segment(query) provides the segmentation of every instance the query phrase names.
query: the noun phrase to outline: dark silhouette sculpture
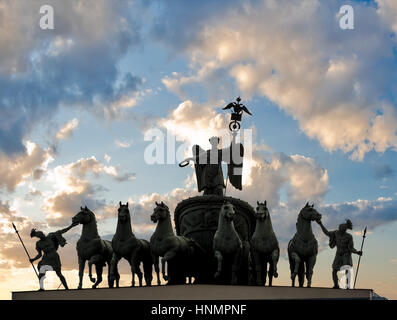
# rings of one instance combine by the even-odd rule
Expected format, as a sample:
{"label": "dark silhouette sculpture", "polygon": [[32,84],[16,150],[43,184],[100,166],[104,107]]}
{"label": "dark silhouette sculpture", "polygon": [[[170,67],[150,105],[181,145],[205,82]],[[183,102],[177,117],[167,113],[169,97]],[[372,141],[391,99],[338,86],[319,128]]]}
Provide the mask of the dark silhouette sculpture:
{"label": "dark silhouette sculpture", "polygon": [[218,150],[218,146],[220,139],[217,137],[213,137],[209,139],[211,146],[211,150],[206,151],[200,148],[200,146],[196,145],[193,146],[193,155],[195,159],[195,168],[198,188],[199,192],[204,190],[204,195],[214,194],[223,196],[223,191],[225,187],[224,180],[221,163],[222,161],[222,150]]}
{"label": "dark silhouette sculpture", "polygon": [[225,257],[224,262],[226,269],[218,280],[213,277],[217,270],[217,260],[214,253],[213,242],[215,234],[218,228],[219,215],[222,207],[226,200],[233,205],[235,214],[233,220],[234,227],[242,243],[241,263],[238,275],[238,284],[243,285],[248,285],[248,280],[249,268],[248,264],[249,248],[249,242],[254,232],[256,220],[254,209],[247,202],[231,197],[225,197],[214,195],[203,195],[186,199],[178,203],[176,207],[174,216],[175,222],[176,234],[190,238],[197,242],[205,251],[205,255],[196,258],[196,264],[199,272],[195,278],[195,283],[208,284],[221,283],[230,284],[231,280],[231,266],[234,261],[226,261],[228,257]]}
{"label": "dark silhouette sculpture", "polygon": [[209,139],[211,146],[211,150],[203,150],[199,145],[194,145],[192,149],[193,157],[186,159],[178,165],[181,167],[185,167],[191,160],[195,162],[195,168],[198,190],[200,192],[204,190],[204,195],[216,195],[223,196],[223,192],[226,186],[225,185],[222,169],[222,161],[228,163],[228,178],[231,184],[237,189],[242,190],[242,171],[244,151],[243,145],[240,143],[236,144],[233,140],[230,147],[222,149],[218,149],[218,145],[221,140],[217,137],[213,137]]}
{"label": "dark silhouette sculpture", "polygon": [[[112,245],[110,241],[101,239],[98,233],[95,214],[86,207],[81,209],[72,219],[73,224],[82,224],[83,226],[81,236],[77,243],[76,247],[78,255],[79,269],[79,282],[78,289],[82,289],[84,270],[86,261],[89,261],[91,266],[95,262],[97,279],[96,280],[92,277],[91,268],[89,271],[89,277],[92,282],[95,282],[91,288],[96,288],[102,281],[103,266],[108,265],[108,285],[111,289],[115,283],[110,277],[110,266],[113,253]],[[120,277],[117,270],[115,270],[115,276],[116,286],[119,287],[119,279]]]}
{"label": "dark silhouette sculpture", "polygon": [[[169,209],[162,201],[160,204],[156,202],[156,206],[151,217],[152,222],[157,223],[155,231],[151,237],[150,242],[150,246],[156,274],[159,272],[159,257],[161,257],[162,273],[164,280],[168,280],[168,284],[186,284],[186,277],[196,277],[196,265],[195,257],[200,257],[200,252],[204,251],[194,240],[181,236],[175,236],[172,227]],[[166,269],[166,263],[167,265],[167,272]]]}
{"label": "dark silhouette sculpture", "polygon": [[352,253],[362,256],[362,251],[359,251],[354,248],[353,238],[352,235],[347,232],[348,229],[352,230],[353,228],[352,222],[348,219],[345,223],[340,224],[338,230],[330,231],[327,230],[322,223],[321,218],[315,221],[317,221],[325,235],[329,236],[329,246],[332,248],[336,247],[337,248],[335,257],[332,266],[332,277],[334,284],[334,288],[339,288],[338,278],[337,274],[343,265],[353,266],[352,259]]}
{"label": "dark silhouette sculpture", "polygon": [[311,281],[318,251],[318,243],[312,231],[311,222],[320,220],[322,215],[314,209],[314,204],[310,206],[308,202],[303,209],[299,213],[296,225],[297,231],[294,236],[290,241],[288,245],[288,254],[290,265],[292,285],[294,288],[295,284],[295,279],[298,274],[299,287],[303,287],[304,283],[304,277],[306,272],[307,287],[311,287]]}
{"label": "dark silhouette sculpture", "polygon": [[234,226],[233,220],[235,215],[235,213],[232,203],[226,202],[220,209],[218,227],[214,237],[213,244],[214,253],[217,260],[217,270],[214,276],[216,279],[220,278],[221,274],[225,272],[226,267],[224,259],[232,262],[232,271],[231,284],[234,285],[238,284],[238,273],[240,269],[240,258],[243,247],[242,246],[242,242]]}
{"label": "dark silhouette sculpture", "polygon": [[248,109],[247,110],[246,106],[241,103],[240,104],[241,98],[239,97],[235,100],[238,102],[232,102],[227,105],[227,106],[222,109],[224,110],[233,109],[233,113],[240,114],[241,114],[244,112],[249,113],[247,114],[252,115]]}
{"label": "dark silhouette sculpture", "polygon": [[[128,201],[124,206],[120,201],[118,212],[118,219],[116,233],[113,237],[112,241],[113,255],[111,263],[111,279],[115,279],[115,272],[118,263],[121,258],[127,259],[131,267],[132,279],[131,285],[135,287],[135,274],[137,274],[139,281],[139,286],[142,286],[142,273],[140,269],[140,264],[143,264],[144,277],[147,286],[151,286],[152,278],[152,257],[149,242],[141,239],[137,239],[132,231],[131,222],[131,217],[128,205]],[[157,282],[160,286],[159,274],[157,272]]]}
{"label": "dark silhouette sculpture", "polygon": [[[256,275],[256,285],[266,285],[266,277],[268,274],[269,286],[272,286],[273,275],[276,279],[278,276],[277,269],[277,265],[280,253],[278,241],[273,229],[270,215],[268,210],[266,201],[263,203],[257,202],[256,215],[256,226],[255,231],[251,239],[251,257],[252,257]],[[267,265],[269,265],[269,270],[267,270]]]}
{"label": "dark silhouette sculpture", "polygon": [[62,234],[70,230],[76,224],[73,224],[68,227],[64,229],[51,233],[46,236],[43,232],[32,228],[30,235],[32,238],[35,237],[41,239],[36,242],[36,249],[38,253],[35,257],[30,259],[31,264],[42,257],[38,264],[38,268],[39,272],[38,278],[40,283],[40,290],[44,290],[42,278],[45,277],[46,271],[50,271],[44,266],[50,266],[56,273],[65,289],[68,289],[67,283],[65,278],[61,272],[61,263],[59,255],[57,252],[59,246],[64,247],[67,241],[63,238]]}
{"label": "dark silhouette sculpture", "polygon": [[244,112],[250,115],[252,115],[248,109],[247,110],[246,106],[241,103],[240,104],[241,99],[242,98],[238,97],[235,102],[229,103],[225,108],[224,106],[223,110],[232,110],[231,117],[231,121],[229,124],[229,129],[234,133],[236,133],[241,128],[241,124],[240,123],[242,119],[242,115]]}

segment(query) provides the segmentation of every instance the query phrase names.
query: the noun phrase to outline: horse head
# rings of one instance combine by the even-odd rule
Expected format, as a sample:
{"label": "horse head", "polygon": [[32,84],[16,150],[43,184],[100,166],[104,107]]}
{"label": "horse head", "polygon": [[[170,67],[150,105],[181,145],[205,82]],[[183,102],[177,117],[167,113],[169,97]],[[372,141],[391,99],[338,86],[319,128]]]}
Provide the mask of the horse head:
{"label": "horse head", "polygon": [[306,220],[313,221],[317,221],[321,219],[322,215],[315,209],[314,208],[314,203],[311,205],[310,206],[308,202],[301,210],[299,215],[304,219]]}
{"label": "horse head", "polygon": [[72,218],[72,221],[73,225],[82,224],[84,225],[89,223],[93,220],[92,219],[94,216],[93,212],[87,208],[87,206],[83,207],[85,208],[81,207],[79,212]]}
{"label": "horse head", "polygon": [[156,202],[156,206],[152,215],[151,216],[151,221],[155,223],[163,220],[169,217],[170,217],[169,207],[162,202],[160,204]]}
{"label": "horse head", "polygon": [[120,206],[118,210],[118,221],[123,224],[125,223],[129,223],[130,221],[130,214],[128,201],[125,205],[123,205],[120,200],[119,204]]}
{"label": "horse head", "polygon": [[265,203],[259,203],[261,202],[257,201],[256,216],[257,220],[263,221],[269,218],[270,215],[267,206],[267,201],[263,202]]}
{"label": "horse head", "polygon": [[221,210],[221,216],[225,218],[228,221],[233,221],[235,214],[234,208],[232,204],[229,202],[227,202],[223,204]]}

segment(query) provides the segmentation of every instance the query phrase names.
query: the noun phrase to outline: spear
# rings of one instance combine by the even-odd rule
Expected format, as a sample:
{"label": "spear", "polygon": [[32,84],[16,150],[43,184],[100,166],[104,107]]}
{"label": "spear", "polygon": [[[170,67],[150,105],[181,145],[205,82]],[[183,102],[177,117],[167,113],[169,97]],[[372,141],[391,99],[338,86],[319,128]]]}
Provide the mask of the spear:
{"label": "spear", "polygon": [[39,276],[36,269],[33,264],[34,263],[30,261],[30,259],[31,259],[29,254],[24,244],[14,223],[12,223],[13,228],[14,228],[17,235],[26,253],[32,266],[37,277],[39,278]]}
{"label": "spear", "polygon": [[[355,278],[353,288],[354,290],[356,283],[357,277],[359,270],[359,269],[361,258],[362,255],[360,255],[357,268],[357,273],[356,271]],[[366,237],[367,227],[365,227],[363,234],[363,238],[360,251],[362,252],[364,243]]]}

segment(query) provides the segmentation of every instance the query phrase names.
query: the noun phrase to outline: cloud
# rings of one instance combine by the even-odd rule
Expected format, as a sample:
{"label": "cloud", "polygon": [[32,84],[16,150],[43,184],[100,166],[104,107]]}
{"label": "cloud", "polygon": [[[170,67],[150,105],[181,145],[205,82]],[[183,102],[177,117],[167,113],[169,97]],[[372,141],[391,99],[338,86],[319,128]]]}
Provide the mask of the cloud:
{"label": "cloud", "polygon": [[190,100],[186,100],[181,103],[166,117],[158,120],[157,123],[160,127],[165,128],[168,132],[176,137],[180,141],[185,141],[191,146],[194,144],[209,145],[208,139],[212,136],[219,136],[222,130],[225,131],[228,125],[228,121],[225,114],[220,114],[216,112],[216,107],[224,104],[221,100],[214,103],[209,103],[201,104]]}
{"label": "cloud", "polygon": [[327,216],[327,223],[335,228],[347,218],[351,219],[356,229],[363,229],[366,225],[370,231],[380,226],[397,220],[397,201],[390,198],[380,198],[372,201],[366,200],[357,200],[352,202],[348,202],[335,204],[325,205],[321,208],[322,212]]}
{"label": "cloud", "polygon": [[115,140],[115,143],[118,147],[123,148],[129,148],[131,145],[131,143],[126,141]]}
{"label": "cloud", "polygon": [[50,0],[45,3],[54,6],[55,16],[55,29],[46,32],[38,28],[39,9],[42,4],[36,1],[25,3],[9,0],[4,0],[0,6],[0,15],[2,19],[2,26],[0,30],[0,46],[2,50],[0,61],[0,146],[0,152],[12,154],[24,151],[23,140],[36,125],[45,123],[56,111],[60,105],[80,107],[90,110],[97,115],[111,120],[115,118],[122,107],[126,105],[123,101],[129,97],[134,97],[143,80],[129,73],[122,73],[116,66],[129,49],[140,44],[140,18],[134,10],[135,3],[131,1],[118,1],[111,3],[105,0],[72,1]]}
{"label": "cloud", "polygon": [[71,137],[73,133],[73,132],[77,127],[79,123],[78,119],[74,118],[63,126],[58,132],[55,137],[59,140],[67,139]]}
{"label": "cloud", "polygon": [[290,208],[300,209],[307,201],[321,203],[328,190],[329,179],[327,170],[323,168],[317,163],[313,159],[299,155],[288,156],[283,153],[274,153],[270,155],[271,158],[269,162],[259,154],[254,152],[252,163],[247,165],[249,173],[247,178],[243,180],[243,190],[240,192],[230,187],[230,194],[246,200],[253,205],[259,200],[262,201],[267,200],[271,207],[278,207],[280,204],[280,190],[285,189],[287,198],[285,200]]}
{"label": "cloud", "polygon": [[[238,191],[229,185],[228,194],[244,199],[253,204],[258,200],[267,200],[273,206],[278,205],[280,200],[280,189],[284,188],[287,193],[289,204],[296,206],[309,201],[321,202],[328,190],[329,179],[327,170],[323,168],[313,159],[300,155],[288,155],[271,151],[264,145],[254,145],[252,141],[241,138],[245,148],[245,154],[243,170],[243,192]],[[220,136],[220,132],[225,134],[224,140],[231,139],[229,134],[227,114],[220,114],[216,112],[216,107],[210,107],[210,104],[201,104],[186,100],[180,104],[164,118],[156,121],[160,127],[165,128],[179,140],[184,142],[189,147],[196,143],[207,149],[209,144],[208,139],[212,136]],[[268,151],[270,159],[266,160],[261,151]],[[248,153],[251,151],[247,143],[253,145],[252,156]],[[190,148],[184,155],[191,156]],[[256,128],[252,126],[252,130],[255,134]],[[218,105],[223,105],[223,102],[218,102]],[[255,139],[254,134],[249,138]],[[195,184],[195,178],[191,180]],[[223,147],[228,146],[224,143]]]}
{"label": "cloud", "polygon": [[21,215],[13,209],[8,202],[3,202],[0,198],[0,242],[5,245],[0,246],[0,260],[5,261],[9,267],[21,267],[26,266],[26,261],[27,259],[26,254],[23,250],[19,241],[11,224],[15,223],[21,237],[25,240],[27,247],[30,252],[33,252],[34,248],[30,241],[30,232],[32,228],[45,228],[47,224],[40,222],[32,222],[28,217]]}
{"label": "cloud", "polygon": [[27,141],[25,144],[25,149],[24,153],[14,156],[10,156],[0,153],[0,189],[5,188],[10,192],[14,191],[17,186],[24,183],[27,178],[32,177],[37,180],[40,179],[42,174],[46,169],[49,163],[53,161],[51,149],[44,149],[33,142]]}
{"label": "cloud", "polygon": [[94,157],[83,158],[69,164],[61,165],[47,171],[46,176],[47,181],[53,186],[53,192],[45,197],[42,208],[47,214],[46,218],[50,226],[64,226],[70,223],[70,219],[76,214],[80,206],[87,206],[96,213],[102,213],[107,203],[105,199],[99,197],[100,193],[105,190],[102,186],[94,184],[89,180],[89,174],[96,178],[102,175],[108,176],[119,182],[129,181],[135,179],[135,174],[131,173],[127,173],[121,174],[116,167],[104,165]]}
{"label": "cloud", "polygon": [[108,164],[111,160],[111,157],[109,155],[105,154],[104,157],[105,160]]}
{"label": "cloud", "polygon": [[[339,10],[338,1],[326,2],[313,0],[279,2],[268,0],[264,1],[247,1],[238,5],[223,3],[222,11],[218,6],[208,17],[198,14],[212,5],[207,4],[193,14],[187,7],[176,9],[174,1],[165,11],[172,17],[159,16],[165,20],[156,23],[165,29],[155,28],[175,50],[183,50],[190,60],[189,75],[174,74],[162,80],[172,92],[182,92],[185,86],[194,82],[203,87],[214,84],[212,77],[220,72],[228,75],[223,81],[233,79],[243,96],[265,96],[298,121],[301,130],[309,137],[318,140],[326,151],[342,150],[355,160],[363,160],[366,153],[372,150],[382,153],[389,149],[397,150],[397,119],[394,94],[397,81],[395,70],[396,60],[394,52],[395,41],[383,14],[386,5],[391,6],[392,1],[382,1],[381,12],[373,6],[354,4],[355,15],[360,17],[360,26],[350,33],[340,29],[336,14]],[[177,16],[183,16],[182,11],[189,17],[189,23],[181,27],[180,21],[170,13],[175,9]]]}

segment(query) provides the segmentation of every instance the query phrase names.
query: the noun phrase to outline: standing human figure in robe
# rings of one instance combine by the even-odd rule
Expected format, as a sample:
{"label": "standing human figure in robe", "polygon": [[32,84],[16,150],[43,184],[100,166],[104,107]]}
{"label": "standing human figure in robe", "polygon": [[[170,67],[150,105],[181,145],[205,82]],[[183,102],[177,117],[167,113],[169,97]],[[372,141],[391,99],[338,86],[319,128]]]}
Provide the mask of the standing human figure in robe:
{"label": "standing human figure in robe", "polygon": [[222,149],[218,149],[218,145],[221,140],[217,137],[213,137],[209,139],[211,146],[211,150],[204,150],[198,145],[193,146],[193,158],[189,158],[195,162],[195,167],[198,189],[199,192],[204,191],[204,195],[214,195],[223,196],[224,190],[226,188],[222,168],[222,160],[228,164],[228,179],[235,188],[241,190],[242,188],[242,170],[244,150],[242,144],[237,144],[233,142],[229,148]]}
{"label": "standing human figure in robe", "polygon": [[329,242],[329,246],[332,248],[336,247],[337,248],[335,257],[332,266],[332,276],[334,284],[334,288],[339,288],[339,282],[337,274],[343,265],[353,266],[352,259],[352,253],[354,253],[361,256],[363,251],[359,251],[354,248],[353,238],[351,234],[347,232],[347,228],[348,229],[352,230],[353,226],[351,221],[349,219],[344,223],[340,224],[338,230],[328,231],[324,226],[320,220],[317,221],[325,235],[326,235],[330,238]]}

